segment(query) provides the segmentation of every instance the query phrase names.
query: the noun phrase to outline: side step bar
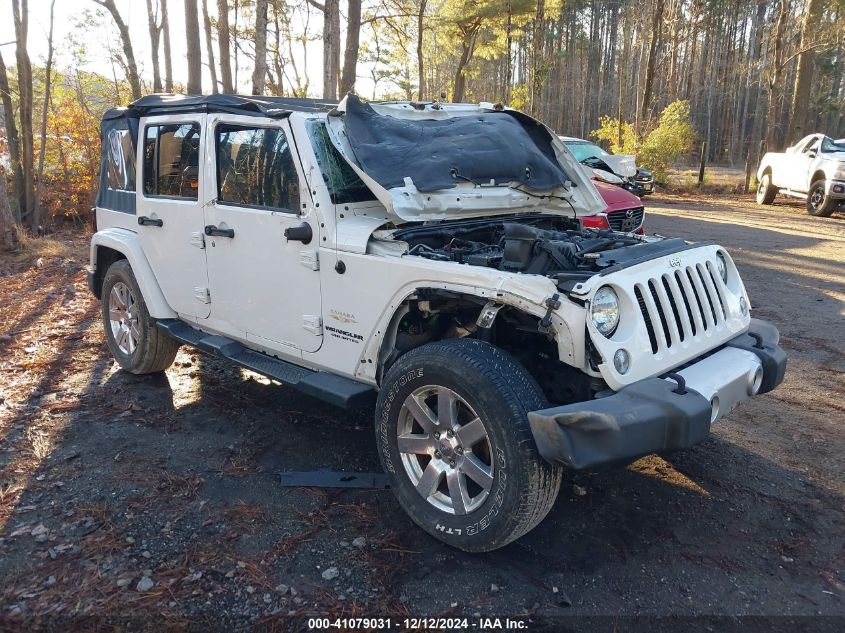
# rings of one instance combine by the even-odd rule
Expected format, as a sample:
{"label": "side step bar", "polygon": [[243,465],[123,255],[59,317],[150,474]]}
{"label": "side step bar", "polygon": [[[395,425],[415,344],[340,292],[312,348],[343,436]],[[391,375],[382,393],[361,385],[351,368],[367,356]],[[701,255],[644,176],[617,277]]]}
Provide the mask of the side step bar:
{"label": "side step bar", "polygon": [[353,409],[371,405],[375,400],[376,393],[372,386],[326,372],[310,370],[248,348],[238,342],[223,336],[208,334],[198,330],[181,321],[174,319],[163,319],[156,322],[157,327],[172,337],[207,353],[225,358],[243,367],[281,382],[304,393],[336,406],[347,409]]}

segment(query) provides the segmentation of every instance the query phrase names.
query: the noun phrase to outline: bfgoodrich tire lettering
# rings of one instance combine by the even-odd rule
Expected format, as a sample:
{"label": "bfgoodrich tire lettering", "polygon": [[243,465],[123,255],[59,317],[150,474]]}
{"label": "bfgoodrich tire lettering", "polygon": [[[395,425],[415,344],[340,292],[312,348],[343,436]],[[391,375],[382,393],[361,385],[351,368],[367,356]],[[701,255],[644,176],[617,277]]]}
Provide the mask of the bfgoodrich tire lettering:
{"label": "bfgoodrich tire lettering", "polygon": [[[528,425],[527,413],[548,405],[531,375],[507,353],[487,343],[470,339],[459,339],[428,344],[405,354],[387,372],[378,399],[375,424],[378,447],[383,466],[391,479],[392,489],[400,504],[414,522],[439,540],[466,551],[479,552],[496,549],[523,535],[539,523],[553,506],[561,483],[562,470],[545,462],[539,455]],[[398,430],[407,411],[406,401],[415,393],[424,395],[441,386],[458,397],[457,409],[468,408],[482,422],[488,440],[480,439],[480,428],[473,428],[474,443],[485,447],[479,461],[493,472],[488,494],[478,494],[484,500],[476,505],[468,504],[466,514],[444,510],[444,503],[422,495],[409,474],[399,448]],[[441,491],[433,493],[445,501],[451,492],[444,474]],[[439,400],[434,400],[430,412],[439,414]]]}
{"label": "bfgoodrich tire lettering", "polygon": [[[155,373],[167,369],[172,363],[178,351],[180,344],[156,328],[155,323],[150,314],[128,261],[119,260],[110,266],[104,277],[102,293],[102,317],[107,344],[114,358],[123,369],[135,374]],[[131,321],[131,343],[122,335],[115,323],[126,323]],[[131,319],[126,318],[126,308],[131,305]]]}

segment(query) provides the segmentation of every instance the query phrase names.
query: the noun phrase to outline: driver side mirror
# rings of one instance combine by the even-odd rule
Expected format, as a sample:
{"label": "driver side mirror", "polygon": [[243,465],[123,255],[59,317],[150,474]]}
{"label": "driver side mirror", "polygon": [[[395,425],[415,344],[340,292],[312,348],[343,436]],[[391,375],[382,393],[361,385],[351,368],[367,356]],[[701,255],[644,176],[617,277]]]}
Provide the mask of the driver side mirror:
{"label": "driver side mirror", "polygon": [[815,156],[817,155],[815,150],[810,150],[808,153],[808,157],[813,158],[817,157]]}

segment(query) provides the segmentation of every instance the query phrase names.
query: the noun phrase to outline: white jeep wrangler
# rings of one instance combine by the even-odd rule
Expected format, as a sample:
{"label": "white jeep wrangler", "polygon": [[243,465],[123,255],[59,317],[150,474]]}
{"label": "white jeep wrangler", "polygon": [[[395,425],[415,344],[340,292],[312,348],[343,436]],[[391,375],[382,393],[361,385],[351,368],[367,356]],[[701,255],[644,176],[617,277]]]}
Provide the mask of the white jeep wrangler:
{"label": "white jeep wrangler", "polygon": [[368,104],[351,95],[338,105],[291,99],[218,95],[201,97],[150,96],[106,115],[102,126],[103,156],[89,275],[91,291],[100,299],[108,346],[121,367],[136,374],[165,370],[185,343],[343,407],[374,406],[377,449],[399,503],[417,524],[443,542],[471,552],[498,548],[531,530],[552,508],[564,471],[629,463],[646,454],[684,449],[707,437],[711,424],[749,397],[773,389],[783,378],[786,362],[774,326],[751,318],[745,289],[731,257],[719,246],[581,228],[578,217],[602,212],[604,203],[576,160],[548,128],[524,114],[498,106],[427,103]]}

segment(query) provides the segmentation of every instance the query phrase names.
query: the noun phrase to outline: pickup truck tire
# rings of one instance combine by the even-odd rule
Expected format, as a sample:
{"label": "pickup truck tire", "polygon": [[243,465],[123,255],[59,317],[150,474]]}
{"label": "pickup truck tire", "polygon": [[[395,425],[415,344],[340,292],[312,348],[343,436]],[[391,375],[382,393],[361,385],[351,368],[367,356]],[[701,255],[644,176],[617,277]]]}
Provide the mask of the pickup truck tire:
{"label": "pickup truck tire", "polygon": [[826,195],[825,192],[825,179],[813,182],[807,195],[807,212],[811,215],[818,217],[829,217],[837,207],[838,200]]}
{"label": "pickup truck tire", "polygon": [[771,175],[767,173],[761,177],[758,187],[756,197],[757,203],[763,205],[771,205],[775,199],[778,189],[771,184]]}
{"label": "pickup truck tire", "polygon": [[114,358],[123,369],[134,374],[147,374],[163,371],[172,364],[180,346],[178,342],[158,329],[149,313],[137,282],[128,261],[118,260],[109,267],[104,278],[102,290],[102,315],[107,344]]}
{"label": "pickup truck tire", "polygon": [[482,552],[497,549],[527,533],[545,517],[555,502],[564,471],[540,458],[527,419],[528,412],[548,406],[540,388],[530,374],[506,352],[490,344],[475,339],[454,339],[426,344],[403,355],[387,372],[377,401],[375,427],[380,457],[400,505],[415,523],[436,538],[463,551]]}

